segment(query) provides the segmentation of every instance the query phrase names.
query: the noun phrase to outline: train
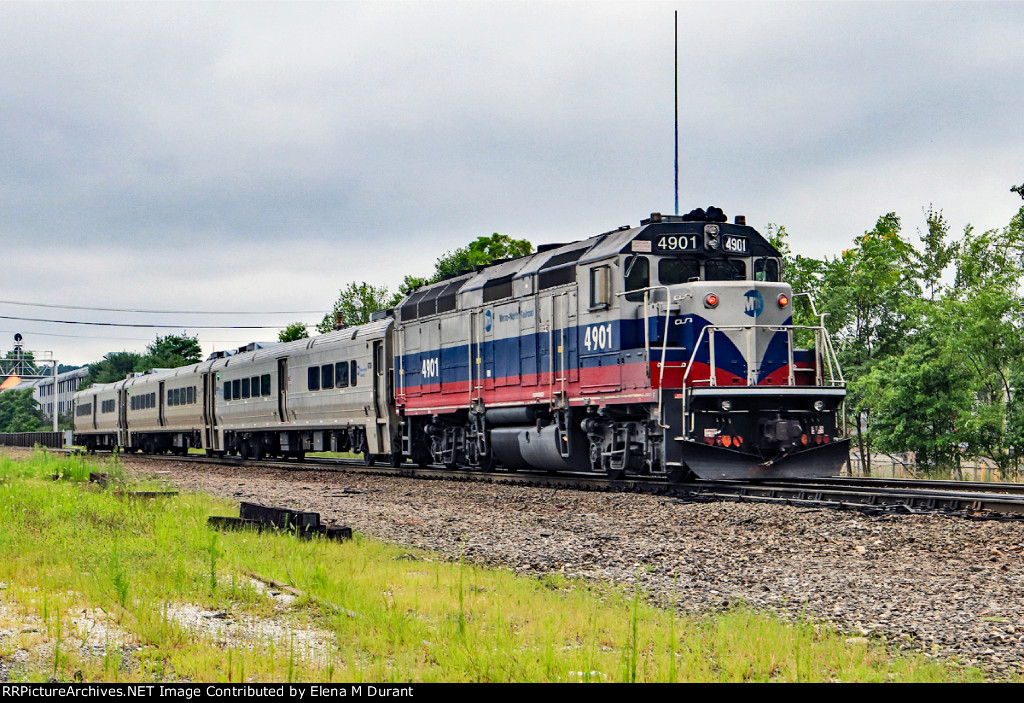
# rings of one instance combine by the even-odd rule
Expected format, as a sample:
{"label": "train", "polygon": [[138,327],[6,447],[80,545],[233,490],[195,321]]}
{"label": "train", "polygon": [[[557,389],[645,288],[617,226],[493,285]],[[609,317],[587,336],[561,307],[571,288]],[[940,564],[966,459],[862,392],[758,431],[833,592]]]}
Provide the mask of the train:
{"label": "train", "polygon": [[821,316],[808,326],[793,323],[794,292],[782,278],[782,254],[739,215],[731,223],[720,208],[711,207],[680,215],[653,213],[639,222],[569,243],[538,246],[538,252],[465,271],[414,290],[392,309],[374,313],[369,323],[287,343],[249,346],[189,366],[147,373],[79,391],[74,398],[75,443],[92,450],[186,453],[194,447],[215,455],[303,459],[308,452],[357,452],[370,464],[379,461],[412,469],[438,464],[468,470],[586,472],[617,480],[647,475],[672,481],[795,479],[838,475],[848,459],[849,441],[842,428],[845,382]]}

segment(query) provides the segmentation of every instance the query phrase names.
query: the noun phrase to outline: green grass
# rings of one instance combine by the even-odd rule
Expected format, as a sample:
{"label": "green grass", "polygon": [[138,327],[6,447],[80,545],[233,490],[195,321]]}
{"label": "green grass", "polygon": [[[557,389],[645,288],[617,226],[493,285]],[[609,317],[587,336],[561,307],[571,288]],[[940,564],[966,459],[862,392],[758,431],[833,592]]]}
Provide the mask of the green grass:
{"label": "green grass", "polygon": [[[131,500],[85,482],[90,470],[121,475],[116,459],[105,461],[40,453],[18,462],[0,453],[0,543],[0,603],[23,620],[38,618],[40,632],[6,644],[0,655],[42,639],[51,645],[35,668],[22,676],[29,680],[84,678],[88,681],[378,681],[382,682],[479,681],[945,681],[981,678],[977,671],[958,671],[918,657],[891,658],[880,645],[846,644],[844,637],[807,623],[794,625],[741,608],[707,618],[684,617],[651,607],[641,591],[624,592],[554,575],[536,579],[447,560],[430,553],[376,542],[358,535],[351,542],[301,541],[288,534],[210,531],[205,525],[208,514],[237,514],[237,506],[196,494],[150,500]],[[223,642],[214,634],[188,630],[170,615],[184,603],[266,624],[266,630],[241,642]],[[74,613],[102,607],[106,631],[128,633],[131,647],[121,649],[112,633],[103,654],[87,653],[75,644]],[[257,588],[249,573],[291,584],[307,594],[282,615],[271,597]],[[294,637],[270,638],[271,627],[286,617],[294,631],[310,627],[322,631],[326,642],[310,655]]]}

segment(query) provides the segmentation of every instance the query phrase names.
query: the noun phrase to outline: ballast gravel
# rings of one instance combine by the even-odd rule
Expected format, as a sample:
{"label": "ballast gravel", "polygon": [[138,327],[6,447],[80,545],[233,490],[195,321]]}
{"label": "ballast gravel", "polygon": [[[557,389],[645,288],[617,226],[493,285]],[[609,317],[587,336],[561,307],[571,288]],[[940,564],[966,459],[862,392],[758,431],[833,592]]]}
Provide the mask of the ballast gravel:
{"label": "ballast gravel", "polygon": [[[741,603],[788,617],[829,623],[852,638],[883,638],[890,647],[917,651],[983,668],[991,677],[1000,679],[1024,674],[1024,522],[975,521],[939,515],[888,515],[872,517],[859,512],[744,503],[686,503],[664,497],[543,488],[497,483],[428,480],[342,472],[290,471],[258,466],[214,466],[176,462],[159,464],[177,486],[230,499],[318,512],[323,520],[349,526],[369,536],[529,574],[556,573],[631,585],[637,579],[660,604],[699,614],[716,611]],[[153,464],[126,460],[127,469],[152,474]]]}

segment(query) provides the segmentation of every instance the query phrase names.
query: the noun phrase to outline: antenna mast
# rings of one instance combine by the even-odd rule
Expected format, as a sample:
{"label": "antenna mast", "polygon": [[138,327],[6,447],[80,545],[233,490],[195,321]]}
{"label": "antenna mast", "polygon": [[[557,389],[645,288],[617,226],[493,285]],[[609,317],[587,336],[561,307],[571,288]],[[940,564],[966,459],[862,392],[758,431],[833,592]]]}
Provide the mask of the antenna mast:
{"label": "antenna mast", "polygon": [[679,215],[679,146],[678,123],[678,9],[674,13],[675,22],[674,35],[675,33],[674,56],[674,73],[675,133],[675,164],[674,168],[675,178],[675,214]]}

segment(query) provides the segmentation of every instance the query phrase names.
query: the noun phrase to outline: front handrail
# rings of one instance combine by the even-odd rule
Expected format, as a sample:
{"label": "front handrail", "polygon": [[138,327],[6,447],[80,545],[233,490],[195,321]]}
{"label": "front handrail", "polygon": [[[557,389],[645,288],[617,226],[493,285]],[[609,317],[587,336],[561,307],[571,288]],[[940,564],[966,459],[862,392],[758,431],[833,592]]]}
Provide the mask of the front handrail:
{"label": "front handrail", "polygon": [[[692,383],[701,383],[706,381],[711,388],[717,386],[717,373],[714,351],[714,337],[716,332],[744,331],[751,336],[758,330],[764,330],[787,333],[787,341],[789,369],[788,386],[795,386],[795,375],[793,331],[802,329],[811,330],[815,335],[814,364],[816,386],[820,387],[824,385],[823,371],[827,368],[829,377],[827,383],[833,387],[846,385],[840,366],[826,330],[823,325],[704,325],[695,343],[681,383],[682,394],[682,435],[687,436],[687,391],[688,383],[698,353],[706,336],[709,349],[709,379],[695,379]],[[748,369],[747,380],[747,388],[752,386],[753,376]]]}
{"label": "front handrail", "polygon": [[[693,382],[707,381],[712,386],[717,385],[712,333],[716,332],[733,331],[747,331],[751,333],[757,330],[766,330],[778,332],[786,332],[790,337],[788,347],[789,363],[793,366],[793,354],[792,331],[803,329],[815,332],[815,362],[816,369],[824,363],[829,373],[828,385],[845,385],[845,381],[825,329],[819,326],[803,325],[705,325],[701,330],[690,357],[683,380],[683,387],[685,387],[695,360],[705,336],[708,336],[710,374],[708,379],[698,379]],[[794,385],[791,372],[789,385]],[[748,374],[748,386],[751,385]],[[712,334],[706,334],[710,330]]]}

